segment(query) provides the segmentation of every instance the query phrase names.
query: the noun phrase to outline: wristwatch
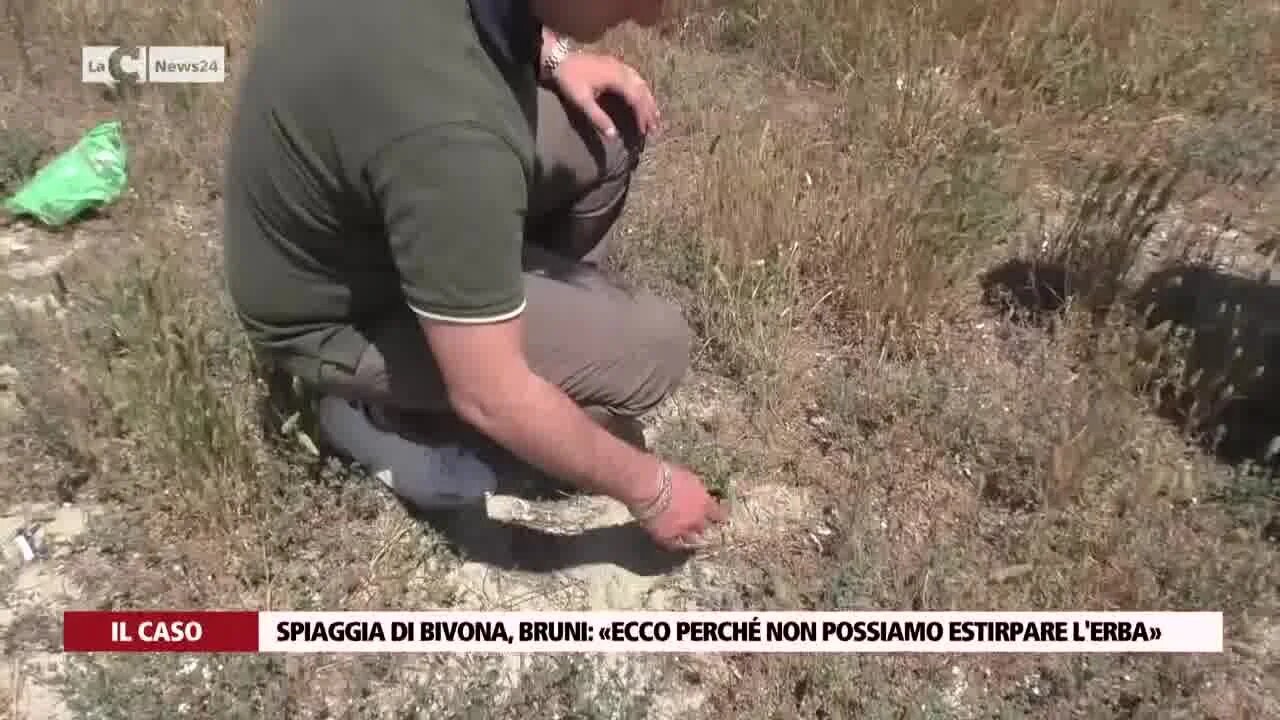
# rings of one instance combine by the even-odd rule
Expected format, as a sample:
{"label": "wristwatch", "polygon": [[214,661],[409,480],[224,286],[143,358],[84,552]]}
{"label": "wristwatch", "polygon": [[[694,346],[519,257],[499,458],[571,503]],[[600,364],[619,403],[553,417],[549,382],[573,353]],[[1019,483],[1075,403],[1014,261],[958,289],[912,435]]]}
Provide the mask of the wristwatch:
{"label": "wristwatch", "polygon": [[542,72],[544,78],[551,78],[555,71],[572,50],[572,44],[568,38],[560,36],[552,48],[551,52],[547,55],[542,64]]}

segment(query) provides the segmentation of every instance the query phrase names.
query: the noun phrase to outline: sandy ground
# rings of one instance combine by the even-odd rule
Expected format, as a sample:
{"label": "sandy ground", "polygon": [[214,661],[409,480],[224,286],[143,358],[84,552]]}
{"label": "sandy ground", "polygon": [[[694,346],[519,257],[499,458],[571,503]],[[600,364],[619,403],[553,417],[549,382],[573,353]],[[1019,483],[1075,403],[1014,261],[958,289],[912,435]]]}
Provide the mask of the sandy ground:
{"label": "sandy ground", "polygon": [[[659,551],[631,521],[624,506],[606,497],[578,496],[536,501],[498,494],[489,498],[487,518],[477,518],[464,541],[464,559],[445,577],[431,580],[453,584],[464,609],[491,610],[587,609],[701,609],[708,585],[716,585],[718,552],[764,543],[805,526],[813,516],[811,498],[783,484],[765,481],[736,498],[732,522],[705,556],[685,562]],[[65,609],[93,605],[69,580],[65,569],[77,548],[93,542],[89,529],[93,515],[111,512],[111,508],[76,505],[6,505],[0,508],[0,535],[6,544],[6,566],[0,615],[0,634],[10,634],[28,612],[58,613]],[[68,238],[21,225],[0,230],[0,266],[18,290],[7,294],[17,309],[36,310],[55,302],[50,294],[31,290],[93,241],[73,231]],[[57,670],[61,655],[22,649],[5,655],[0,698],[10,699],[16,718],[60,719],[68,716],[59,696],[40,682],[44,673]],[[651,445],[683,418],[721,414],[729,398],[695,378],[647,421],[646,439]],[[17,391],[22,380],[16,368],[0,363],[0,423],[19,421],[23,411]],[[656,717],[677,717],[695,710],[703,699],[697,688],[671,688],[657,694]],[[25,558],[15,539],[20,530],[27,530],[37,549],[35,558]],[[512,677],[519,677],[520,657],[510,660]],[[607,662],[596,671],[610,672]]]}
{"label": "sandy ground", "polygon": [[[42,505],[8,508],[0,520],[0,536],[5,539],[8,565],[5,577],[4,607],[0,609],[0,635],[8,634],[30,612],[58,612],[77,603],[82,599],[79,591],[62,572],[73,544],[85,536],[90,514],[102,509],[69,505],[60,506]],[[18,718],[54,718],[66,717],[60,698],[38,681],[42,673],[56,670],[62,658],[60,654],[44,652],[25,652],[19,657],[4,657],[4,674],[0,676],[0,697],[14,697]],[[37,555],[28,561],[18,546],[17,535],[27,529]]]}
{"label": "sandy ground", "polygon": [[[486,518],[478,518],[464,542],[466,559],[444,577],[430,580],[454,585],[465,609],[496,610],[587,609],[702,609],[715,594],[706,590],[724,584],[716,554],[769,544],[785,534],[821,535],[814,499],[783,479],[757,478],[750,488],[736,498],[733,519],[718,544],[703,557],[682,564],[656,551],[639,529],[630,526],[626,508],[607,498],[583,496],[537,502],[499,494],[489,499]],[[0,595],[0,635],[9,635],[28,612],[58,613],[65,608],[90,604],[68,580],[63,571],[79,543],[93,543],[87,532],[93,515],[112,512],[110,508],[74,505],[16,505],[6,501],[0,505],[0,539],[4,544],[6,563]],[[57,235],[18,224],[0,230],[0,266],[10,286],[24,289],[5,293],[18,310],[57,309],[47,281],[68,259],[94,244],[93,235],[77,231]],[[61,718],[67,715],[57,696],[37,681],[42,671],[58,664],[59,654],[22,652],[20,656],[6,652],[0,677],[0,704],[13,697],[12,708],[0,706],[0,716],[12,709],[18,718]],[[683,420],[734,412],[727,404],[737,401],[696,377],[649,420],[646,435],[651,445]],[[0,428],[18,420],[23,412],[17,391],[24,379],[0,357]],[[657,716],[677,716],[695,711],[703,698],[695,688],[673,688],[659,693]],[[26,559],[14,539],[22,529],[30,530],[38,550],[37,557]],[[1268,655],[1280,654],[1280,626],[1273,626],[1267,635]],[[1244,248],[1254,243],[1236,233],[1227,242]],[[512,658],[512,673],[518,675],[519,658]]]}

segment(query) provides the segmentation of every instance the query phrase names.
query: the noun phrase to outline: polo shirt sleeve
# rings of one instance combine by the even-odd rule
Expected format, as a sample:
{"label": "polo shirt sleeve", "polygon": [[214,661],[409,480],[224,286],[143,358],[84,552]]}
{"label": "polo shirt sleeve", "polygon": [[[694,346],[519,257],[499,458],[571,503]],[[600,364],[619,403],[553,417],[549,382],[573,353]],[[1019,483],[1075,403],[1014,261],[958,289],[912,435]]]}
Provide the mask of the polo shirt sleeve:
{"label": "polo shirt sleeve", "polygon": [[525,307],[521,256],[527,200],[526,177],[518,154],[502,138],[482,128],[461,123],[424,129],[402,137],[380,149],[366,166],[366,176],[388,232],[391,255],[398,272],[402,291],[411,309],[424,318],[463,323],[490,323],[517,317]]}

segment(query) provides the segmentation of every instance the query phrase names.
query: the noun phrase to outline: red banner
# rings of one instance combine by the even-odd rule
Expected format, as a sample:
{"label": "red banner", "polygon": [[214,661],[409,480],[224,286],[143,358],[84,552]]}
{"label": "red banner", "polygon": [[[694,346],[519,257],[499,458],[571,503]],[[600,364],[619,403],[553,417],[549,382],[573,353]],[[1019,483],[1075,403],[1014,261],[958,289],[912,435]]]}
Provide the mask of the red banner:
{"label": "red banner", "polygon": [[66,611],[63,622],[63,650],[69,652],[257,652],[259,647],[258,612],[249,611]]}

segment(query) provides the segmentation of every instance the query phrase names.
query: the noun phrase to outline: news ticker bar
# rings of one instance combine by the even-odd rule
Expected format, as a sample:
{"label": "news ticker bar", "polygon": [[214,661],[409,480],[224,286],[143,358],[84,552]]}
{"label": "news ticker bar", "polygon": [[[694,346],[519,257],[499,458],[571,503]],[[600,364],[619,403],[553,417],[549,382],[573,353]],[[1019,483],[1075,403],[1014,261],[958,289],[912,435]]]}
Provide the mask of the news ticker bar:
{"label": "news ticker bar", "polygon": [[123,82],[144,83],[220,83],[227,79],[226,46],[125,46],[103,45],[82,47],[82,82],[112,84]]}
{"label": "news ticker bar", "polygon": [[108,611],[65,611],[63,646],[66,652],[224,653],[958,653],[1219,653],[1223,651],[1223,616],[1221,612],[619,612],[468,612]]}

